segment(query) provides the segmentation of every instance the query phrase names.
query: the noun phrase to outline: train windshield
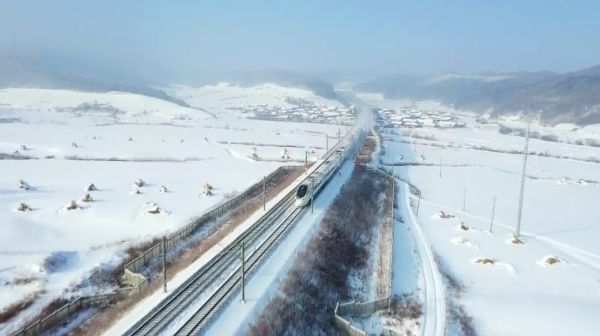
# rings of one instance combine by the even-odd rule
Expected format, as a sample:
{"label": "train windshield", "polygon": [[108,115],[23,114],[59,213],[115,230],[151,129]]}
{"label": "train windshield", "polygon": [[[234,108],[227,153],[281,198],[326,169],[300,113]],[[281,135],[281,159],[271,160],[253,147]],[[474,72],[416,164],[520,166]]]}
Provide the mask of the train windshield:
{"label": "train windshield", "polygon": [[299,198],[300,198],[304,197],[307,193],[308,190],[308,186],[306,185],[302,185],[298,187],[297,194],[296,196]]}

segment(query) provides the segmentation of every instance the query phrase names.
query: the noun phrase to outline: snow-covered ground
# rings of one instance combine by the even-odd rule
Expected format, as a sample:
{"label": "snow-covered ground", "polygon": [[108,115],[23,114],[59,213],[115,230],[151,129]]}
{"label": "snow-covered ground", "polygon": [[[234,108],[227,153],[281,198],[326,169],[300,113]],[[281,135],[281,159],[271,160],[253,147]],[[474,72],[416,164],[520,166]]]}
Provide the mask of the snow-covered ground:
{"label": "snow-covered ground", "polygon": [[[465,286],[459,302],[473,318],[475,329],[482,335],[595,335],[600,327],[600,246],[597,241],[600,236],[600,223],[596,207],[600,204],[600,164],[583,161],[588,158],[600,158],[600,148],[531,139],[529,151],[546,152],[551,156],[568,156],[577,160],[550,157],[530,156],[528,160],[522,227],[523,246],[510,243],[516,220],[522,155],[475,149],[480,146],[503,151],[522,151],[525,138],[498,134],[498,130],[477,128],[472,116],[462,114],[461,118],[467,122],[467,128],[443,130],[431,128],[395,129],[401,135],[384,135],[386,151],[381,161],[392,167],[395,175],[412,183],[422,192],[417,221],[442,264],[442,268],[460,281]],[[595,136],[594,126],[578,129],[575,135],[565,131],[563,125],[555,128],[533,126],[569,139]],[[361,96],[376,107],[398,107],[399,102],[385,101],[372,95]],[[414,105],[421,109],[442,107],[431,102],[420,103]],[[496,199],[493,232],[489,233],[491,215],[494,197]],[[478,258],[491,258],[494,264],[475,263]],[[439,215],[441,210],[456,217],[443,220]],[[548,264],[545,259],[552,256],[558,259],[558,263]],[[420,164],[409,166],[398,166],[407,162]],[[449,330],[451,334],[457,330],[451,325]],[[413,204],[418,204],[418,198],[412,197]],[[460,228],[462,221],[468,229]],[[416,142],[408,144],[399,141]]]}
{"label": "snow-covered ground", "polygon": [[[91,269],[104,263],[115,263],[130,244],[175,230],[233,193],[242,191],[281,165],[302,164],[308,149],[308,161],[314,161],[326,151],[326,133],[331,147],[338,130],[338,125],[276,122],[246,119],[246,115],[226,108],[248,104],[286,104],[286,98],[314,99],[334,106],[340,103],[319,99],[308,91],[269,84],[245,88],[222,84],[207,88],[175,87],[171,89],[194,107],[183,107],[170,102],[135,94],[119,92],[99,93],[34,89],[0,89],[0,159],[0,172],[0,221],[2,228],[0,239],[0,310],[34,291],[46,291],[26,313],[31,313],[88,275]],[[51,272],[43,267],[44,259],[58,251],[69,251],[60,267]],[[215,195],[210,197],[201,195],[204,182],[214,185]],[[99,189],[90,192],[93,202],[81,202],[91,182]],[[72,199],[81,207],[72,211],[65,209]],[[17,210],[23,201],[33,210],[22,212]],[[162,209],[160,214],[147,213],[156,204]],[[19,180],[24,180],[31,188],[27,190],[19,188]],[[147,183],[139,188],[132,186],[138,178]],[[160,186],[167,186],[168,192],[161,192]],[[285,149],[290,158],[281,158]],[[140,189],[140,195],[131,192]]]}

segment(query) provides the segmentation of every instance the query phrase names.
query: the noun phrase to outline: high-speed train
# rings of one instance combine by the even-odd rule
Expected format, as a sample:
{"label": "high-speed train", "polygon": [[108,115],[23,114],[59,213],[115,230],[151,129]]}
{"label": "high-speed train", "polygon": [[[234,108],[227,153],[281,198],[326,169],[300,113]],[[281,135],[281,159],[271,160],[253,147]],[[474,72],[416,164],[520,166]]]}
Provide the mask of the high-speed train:
{"label": "high-speed train", "polygon": [[299,207],[302,207],[309,203],[311,199],[311,195],[310,188],[309,184],[303,183],[298,186],[296,190],[295,197],[295,205]]}

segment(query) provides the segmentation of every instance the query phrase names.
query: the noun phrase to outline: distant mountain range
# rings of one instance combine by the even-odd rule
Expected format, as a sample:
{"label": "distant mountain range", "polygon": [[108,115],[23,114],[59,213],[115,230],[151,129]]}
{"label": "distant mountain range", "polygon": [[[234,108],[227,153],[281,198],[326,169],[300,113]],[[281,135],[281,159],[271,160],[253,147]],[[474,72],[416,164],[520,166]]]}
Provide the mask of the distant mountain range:
{"label": "distant mountain range", "polygon": [[269,70],[271,71],[250,72],[222,78],[222,79],[235,84],[243,86],[251,86],[268,82],[275,83],[283,86],[303,88],[312,91],[317,95],[329,99],[337,99],[338,97],[333,85],[327,81],[311,75],[307,75],[295,72],[284,70]]}
{"label": "distant mountain range", "polygon": [[466,109],[497,116],[507,114],[519,114],[540,115],[541,121],[550,124],[569,122],[583,125],[600,123],[600,65],[578,71],[561,74],[550,72],[481,73],[473,75],[451,74],[436,76],[401,75],[378,78],[355,86],[357,91],[382,93],[388,98],[425,99],[436,100],[459,109]]}
{"label": "distant mountain range", "polygon": [[[26,87],[75,90],[99,92],[116,91],[122,91],[140,94],[169,101],[185,107],[189,107],[187,103],[170,95],[159,88],[170,84],[168,79],[155,79],[141,78],[125,71],[116,71],[112,69],[101,69],[73,60],[68,60],[57,57],[49,58],[16,56],[12,55],[2,55],[0,59],[0,88],[13,87]],[[248,86],[270,82],[285,86],[305,88],[324,98],[337,99],[337,94],[331,84],[315,77],[283,70],[266,71],[232,75],[207,79],[198,83],[209,84],[219,81],[227,81],[244,86]]]}
{"label": "distant mountain range", "polygon": [[152,82],[146,79],[142,79],[133,75],[105,69],[100,69],[74,61],[51,58],[44,58],[7,55],[0,57],[0,88],[13,87],[60,89],[65,89],[96,92],[121,91],[135,93],[169,101],[182,106],[189,107],[184,101],[171,96],[155,86],[158,82]]}

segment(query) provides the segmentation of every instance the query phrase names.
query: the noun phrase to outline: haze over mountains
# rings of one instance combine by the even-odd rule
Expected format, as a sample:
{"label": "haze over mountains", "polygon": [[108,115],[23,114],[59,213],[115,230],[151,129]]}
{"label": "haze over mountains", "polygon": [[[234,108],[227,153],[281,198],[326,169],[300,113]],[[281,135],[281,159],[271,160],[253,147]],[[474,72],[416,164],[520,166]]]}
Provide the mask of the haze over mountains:
{"label": "haze over mountains", "polygon": [[[179,82],[166,76],[159,79],[156,75],[150,76],[135,74],[130,71],[101,68],[75,60],[69,60],[58,57],[40,57],[16,55],[5,55],[0,58],[0,88],[15,87],[62,89],[67,89],[97,92],[120,91],[135,93],[170,101],[179,105],[189,107],[185,102],[170,95],[160,88]],[[314,76],[283,70],[260,71],[216,76],[209,76],[186,81],[191,85],[198,85],[211,84],[220,81],[226,81],[242,86],[248,86],[268,82],[279,84],[285,86],[298,87],[308,89],[325,98],[336,99],[336,93],[331,84]]]}
{"label": "haze over mountains", "polygon": [[487,112],[494,116],[509,114],[522,114],[539,115],[542,122],[549,124],[568,122],[582,125],[600,123],[600,65],[578,71],[560,74],[551,72],[482,73],[474,75],[448,74],[437,76],[401,75],[382,77],[354,86],[359,91],[382,93],[387,98],[426,99],[436,100],[459,109],[466,109],[481,113]]}
{"label": "haze over mountains", "polygon": [[[526,114],[540,116],[541,122],[551,125],[566,122],[582,125],[600,123],[600,65],[577,71],[562,74],[548,71],[532,72],[491,72],[472,74],[410,75],[396,75],[377,78],[353,86],[357,91],[382,93],[386,98],[421,99],[436,100],[453,107],[496,116],[508,114]],[[67,89],[98,92],[117,91],[131,92],[170,101],[183,106],[188,104],[160,89],[178,81],[157,74],[141,75],[118,69],[101,69],[83,62],[55,57],[44,57],[12,55],[0,56],[0,87],[29,87]],[[323,97],[330,99],[338,98],[332,84],[318,76],[302,74],[284,70],[270,70],[199,78],[192,81],[191,85],[200,85],[224,81],[243,86],[271,82],[286,86],[306,88]]]}

